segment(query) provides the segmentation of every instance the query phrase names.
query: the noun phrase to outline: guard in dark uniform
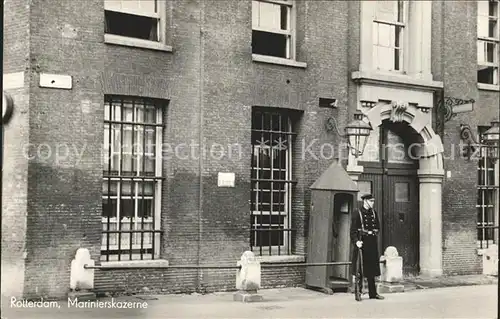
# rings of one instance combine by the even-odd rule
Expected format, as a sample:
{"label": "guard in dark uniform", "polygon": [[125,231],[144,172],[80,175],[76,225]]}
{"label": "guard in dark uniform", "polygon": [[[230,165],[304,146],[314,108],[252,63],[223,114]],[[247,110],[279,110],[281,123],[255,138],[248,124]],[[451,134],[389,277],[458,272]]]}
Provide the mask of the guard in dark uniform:
{"label": "guard in dark uniform", "polygon": [[[363,270],[361,280],[362,281],[365,276],[367,279],[370,299],[384,299],[384,297],[379,295],[377,292],[375,284],[375,277],[380,276],[379,256],[378,247],[378,237],[380,226],[378,215],[373,208],[375,201],[374,197],[370,194],[366,194],[361,197],[363,201],[363,206],[354,214],[350,233],[353,244],[355,244],[353,256],[353,261],[352,265],[354,265],[358,257],[358,247],[361,247],[363,258]],[[362,230],[360,235],[358,230]]]}

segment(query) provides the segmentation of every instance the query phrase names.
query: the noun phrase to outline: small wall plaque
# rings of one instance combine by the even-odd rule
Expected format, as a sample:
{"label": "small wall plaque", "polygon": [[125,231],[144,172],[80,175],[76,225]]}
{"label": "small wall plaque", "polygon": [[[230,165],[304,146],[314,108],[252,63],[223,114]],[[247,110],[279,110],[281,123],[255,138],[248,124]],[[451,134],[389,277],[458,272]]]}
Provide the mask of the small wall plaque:
{"label": "small wall plaque", "polygon": [[72,89],[72,77],[68,75],[47,74],[41,73],[40,76],[40,87],[52,88],[67,89]]}
{"label": "small wall plaque", "polygon": [[218,187],[234,187],[235,185],[235,174],[233,173],[223,173],[219,172],[218,175]]}
{"label": "small wall plaque", "polygon": [[3,83],[4,87],[3,88],[4,90],[22,88],[24,87],[24,72],[20,71],[22,72],[8,73],[3,75]]}

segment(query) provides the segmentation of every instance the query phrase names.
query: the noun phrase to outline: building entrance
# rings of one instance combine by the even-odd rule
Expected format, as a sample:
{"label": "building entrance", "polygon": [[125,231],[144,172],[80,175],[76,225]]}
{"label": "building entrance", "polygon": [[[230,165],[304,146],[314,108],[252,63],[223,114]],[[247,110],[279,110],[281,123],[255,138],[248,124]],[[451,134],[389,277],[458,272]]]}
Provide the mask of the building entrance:
{"label": "building entrance", "polygon": [[419,270],[419,183],[417,174],[418,160],[415,151],[422,138],[405,123],[396,123],[384,121],[373,133],[367,146],[367,151],[359,163],[365,169],[358,182],[360,194],[371,193],[376,197],[375,208],[379,214],[381,229],[379,244],[379,251],[381,255],[387,246],[395,246],[403,259],[403,270],[405,274],[418,274]]}

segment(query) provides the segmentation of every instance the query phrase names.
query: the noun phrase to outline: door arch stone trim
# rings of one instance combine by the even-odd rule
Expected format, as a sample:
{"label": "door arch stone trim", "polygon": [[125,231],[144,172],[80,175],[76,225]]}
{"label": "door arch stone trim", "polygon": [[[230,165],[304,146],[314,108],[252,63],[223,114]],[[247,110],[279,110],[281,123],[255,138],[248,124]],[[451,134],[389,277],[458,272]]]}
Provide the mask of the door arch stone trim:
{"label": "door arch stone trim", "polygon": [[[401,108],[398,104],[378,102],[373,108],[363,112],[367,116],[364,120],[374,128],[379,127],[384,120],[390,120],[393,113],[393,107],[399,107],[398,120],[405,122],[421,136],[423,141],[419,150],[419,168],[417,172],[419,179],[419,258],[420,275],[428,277],[442,276],[442,185],[444,173],[443,158],[444,148],[440,136],[435,133],[432,127],[432,119],[430,114],[424,112],[413,104],[409,104]],[[363,172],[363,167],[358,165],[357,159],[353,156],[349,156],[347,170],[355,182]]]}

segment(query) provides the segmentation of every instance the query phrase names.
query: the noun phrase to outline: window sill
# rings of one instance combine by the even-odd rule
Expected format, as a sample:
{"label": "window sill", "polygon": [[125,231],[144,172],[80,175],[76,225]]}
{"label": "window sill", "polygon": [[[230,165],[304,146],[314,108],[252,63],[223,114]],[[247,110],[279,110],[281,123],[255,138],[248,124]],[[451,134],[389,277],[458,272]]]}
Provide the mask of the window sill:
{"label": "window sill", "polygon": [[171,52],[173,51],[172,47],[159,42],[144,40],[121,36],[110,34],[104,34],[104,43],[124,46],[148,49],[167,52]]}
{"label": "window sill", "polygon": [[300,62],[293,60],[282,58],[270,56],[261,55],[257,54],[252,54],[252,61],[273,64],[301,68],[306,68],[308,64],[304,62]]}
{"label": "window sill", "polygon": [[261,263],[273,263],[292,262],[305,262],[305,256],[301,255],[285,255],[277,256],[279,255],[275,256],[256,256],[256,259]]}
{"label": "window sill", "polygon": [[444,86],[443,82],[421,79],[414,78],[407,75],[400,74],[402,75],[395,74],[391,75],[374,72],[356,71],[351,73],[351,77],[355,82],[364,83],[369,83],[378,84],[383,83],[397,86],[410,87],[418,87],[433,90],[443,88]]}
{"label": "window sill", "polygon": [[162,259],[157,259],[153,260],[138,260],[116,261],[101,261],[101,264],[102,268],[124,267],[140,267],[147,268],[151,267],[152,268],[164,266],[168,266],[169,264],[170,263],[166,260]]}
{"label": "window sill", "polygon": [[478,83],[477,86],[479,90],[483,90],[492,91],[500,92],[500,85],[488,84],[482,83]]}

